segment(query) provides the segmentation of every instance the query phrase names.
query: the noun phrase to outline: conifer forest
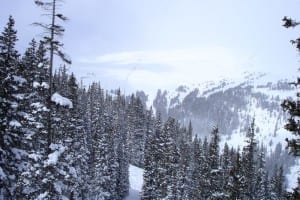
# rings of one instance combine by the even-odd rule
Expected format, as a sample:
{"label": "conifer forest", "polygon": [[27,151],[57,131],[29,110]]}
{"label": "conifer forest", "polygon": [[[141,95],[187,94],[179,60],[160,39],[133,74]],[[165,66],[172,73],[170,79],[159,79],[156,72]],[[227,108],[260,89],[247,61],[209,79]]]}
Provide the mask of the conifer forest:
{"label": "conifer forest", "polygon": [[[234,84],[225,81],[202,90],[201,96],[200,89],[190,90],[185,86],[179,86],[174,97],[163,88],[159,89],[152,103],[148,101],[146,91],[137,91],[129,94],[118,88],[111,90],[103,87],[100,80],[86,84],[67,67],[72,65],[72,60],[64,50],[62,39],[65,29],[64,25],[68,18],[62,14],[66,2],[59,0],[38,0],[30,2],[48,17],[46,22],[30,22],[41,34],[33,37],[24,51],[18,49],[16,44],[20,39],[15,24],[19,23],[10,15],[6,24],[0,24],[0,167],[0,200],[143,200],[271,200],[300,199],[300,180],[299,171],[293,171],[299,164],[298,159],[300,155],[300,111],[297,88],[300,83],[300,78],[262,84],[254,86],[246,82]],[[299,22],[288,17],[282,17],[284,28],[298,28]],[[132,165],[142,170],[141,182],[137,183],[129,170]],[[133,197],[133,184],[140,184],[141,190]],[[300,46],[300,38],[291,41],[299,52]],[[269,134],[264,127],[268,127],[274,118],[275,124]],[[290,177],[296,179],[296,185],[288,188]],[[264,120],[273,119],[261,124],[263,112],[267,113]],[[243,138],[238,146],[234,138],[239,136]],[[293,96],[279,96],[285,92]],[[268,96],[272,91],[275,96]],[[250,74],[247,80],[252,80]]]}

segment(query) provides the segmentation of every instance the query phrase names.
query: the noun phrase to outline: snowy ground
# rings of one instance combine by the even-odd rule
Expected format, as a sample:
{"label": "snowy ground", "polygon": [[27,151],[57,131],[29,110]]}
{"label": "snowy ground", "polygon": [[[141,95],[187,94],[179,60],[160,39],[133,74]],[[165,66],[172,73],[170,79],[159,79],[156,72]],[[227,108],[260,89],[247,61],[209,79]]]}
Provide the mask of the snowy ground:
{"label": "snowy ground", "polygon": [[286,175],[287,181],[287,185],[288,183],[287,187],[288,191],[292,191],[292,187],[293,188],[297,187],[297,177],[299,177],[300,175],[300,159],[298,159],[297,158],[296,165],[290,168],[290,173]]}
{"label": "snowy ground", "polygon": [[124,199],[127,200],[139,200],[140,198],[140,193],[142,188],[143,180],[143,169],[136,167],[132,165],[130,165],[129,170],[129,174],[130,188],[129,195]]}

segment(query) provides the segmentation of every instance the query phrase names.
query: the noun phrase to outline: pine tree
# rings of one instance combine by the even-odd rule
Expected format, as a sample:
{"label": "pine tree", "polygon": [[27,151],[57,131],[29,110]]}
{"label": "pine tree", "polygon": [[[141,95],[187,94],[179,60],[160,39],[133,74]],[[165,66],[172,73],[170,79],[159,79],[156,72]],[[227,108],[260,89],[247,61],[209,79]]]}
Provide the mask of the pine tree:
{"label": "pine tree", "polygon": [[256,172],[255,168],[256,164],[255,161],[255,157],[257,150],[257,146],[256,148],[257,143],[255,139],[255,127],[254,118],[247,132],[246,137],[247,137],[246,141],[247,145],[243,148],[242,163],[243,171],[243,175],[245,182],[245,186],[244,184],[245,189],[243,195],[245,196],[242,198],[254,199],[255,189],[255,182]]}
{"label": "pine tree", "polygon": [[230,172],[230,175],[232,184],[228,185],[230,186],[229,191],[230,195],[230,199],[240,199],[244,198],[241,196],[244,194],[245,180],[242,174],[242,163],[240,154],[239,149],[238,149],[234,158],[232,159],[234,160],[233,164],[233,168]]}
{"label": "pine tree", "polygon": [[218,128],[214,127],[211,133],[211,135],[208,152],[208,160],[210,172],[209,178],[210,182],[209,184],[210,188],[210,192],[209,199],[218,199],[223,198],[224,193],[223,195],[221,188],[222,187],[221,180],[220,160],[219,155],[219,141],[220,141]]}
{"label": "pine tree", "polygon": [[178,185],[178,198],[189,199],[191,198],[189,197],[193,186],[191,178],[192,178],[192,140],[192,126],[190,122],[189,124],[188,131],[186,128],[182,128],[177,132],[179,132],[178,141],[177,143],[179,148],[179,154],[180,154],[179,158]]}
{"label": "pine tree", "polygon": [[127,135],[126,110],[126,106],[125,97],[121,95],[121,91],[119,89],[116,93],[116,97],[113,101],[113,126],[115,130],[114,140],[115,148],[115,152],[117,165],[116,176],[116,189],[117,199],[122,199],[128,194],[129,190],[129,160],[127,141]]}
{"label": "pine tree", "polygon": [[[88,133],[88,130],[86,126],[87,119],[86,118],[87,95],[84,88],[79,88],[77,92],[78,94],[78,105],[75,104],[76,112],[76,126],[74,144],[74,148],[76,151],[74,164],[76,169],[77,176],[77,180],[75,186],[75,192],[74,196],[78,199],[88,199],[89,187],[88,185],[89,181],[89,167],[88,162],[89,154],[87,137]],[[73,85],[71,80],[73,79],[71,78],[68,80],[70,81],[69,85]],[[73,87],[69,86],[70,88],[74,88],[75,84]],[[72,100],[75,102],[77,101]]]}
{"label": "pine tree", "polygon": [[[156,173],[157,169],[158,159],[157,151],[154,145],[156,145],[155,140],[155,136],[157,131],[160,131],[161,126],[161,122],[159,121],[156,122],[156,129],[154,133],[152,132],[154,128],[154,124],[152,124],[152,118],[149,113],[147,117],[147,134],[145,139],[144,154],[144,166],[143,183],[141,197],[142,200],[150,200],[156,198],[156,190],[157,184]],[[159,117],[158,120],[160,120]]]}
{"label": "pine tree", "polygon": [[176,134],[175,119],[173,118],[169,118],[166,122],[164,126],[163,132],[165,139],[163,146],[164,144],[165,151],[163,155],[165,156],[164,162],[165,166],[164,167],[166,171],[165,181],[167,186],[167,199],[173,200],[177,199],[177,190],[178,192],[177,183],[177,175],[179,159],[179,155],[177,146],[175,142],[175,132]]}
{"label": "pine tree", "polygon": [[145,125],[146,127],[145,113],[143,105],[140,99],[135,97],[136,96],[132,95],[129,103],[127,113],[128,111],[128,144],[130,160],[130,163],[135,165],[138,166],[142,167],[143,161],[144,144],[145,138],[144,139],[145,133]]}
{"label": "pine tree", "polygon": [[[98,148],[96,148],[96,157],[95,176],[95,180],[94,178],[95,184],[95,198],[101,200],[99,199],[107,200],[111,199],[115,199],[115,166],[115,159],[113,147],[113,128],[111,125],[111,117],[106,113],[104,113],[103,123],[102,127],[97,134],[97,140]],[[101,121],[98,122],[101,123]]]}
{"label": "pine tree", "polygon": [[273,173],[273,177],[272,175],[270,182],[271,188],[271,199],[281,200],[284,199],[285,195],[284,185],[284,181],[283,168],[282,166],[278,168],[277,165],[275,165]]}
{"label": "pine tree", "polygon": [[200,182],[201,194],[201,198],[206,199],[208,199],[211,195],[211,184],[210,175],[211,169],[210,165],[209,152],[209,145],[207,137],[205,137],[203,142],[202,149],[202,153],[200,163],[202,163],[198,165],[200,165],[200,176],[201,174]]}
{"label": "pine tree", "polygon": [[255,195],[255,199],[267,200],[270,199],[269,194],[268,177],[267,173],[265,169],[265,154],[263,148],[261,148],[261,151],[258,157],[258,165],[256,178],[255,191],[256,191]]}
{"label": "pine tree", "polygon": [[20,75],[19,54],[15,48],[15,44],[17,40],[17,32],[14,28],[15,20],[10,15],[7,25],[4,29],[0,38],[0,76],[2,84],[0,94],[0,132],[1,130],[0,139],[0,175],[0,196],[8,199],[15,198],[16,184],[20,175],[26,167],[26,156],[27,152],[24,151],[23,141],[24,137],[23,121],[25,120],[24,111],[24,107],[18,104],[23,102],[24,84],[26,84],[26,79]]}
{"label": "pine tree", "polygon": [[37,43],[33,40],[29,43],[29,47],[22,58],[18,72],[18,77],[22,77],[27,81],[24,85],[22,93],[18,95],[22,95],[22,102],[19,102],[19,105],[24,113],[24,117],[25,116],[21,122],[23,125],[24,134],[25,138],[22,139],[22,149],[27,152],[26,162],[28,163],[27,167],[18,180],[17,185],[17,193],[16,191],[17,198],[34,198],[37,192],[40,188],[40,183],[43,178],[40,173],[42,170],[42,156],[40,148],[43,148],[44,143],[45,139],[42,131],[41,131],[44,126],[40,121],[39,118],[42,112],[46,110],[43,109],[43,103],[39,101],[39,95],[37,87],[38,88],[42,86],[36,81],[39,77],[38,68]]}
{"label": "pine tree", "polygon": [[177,147],[174,138],[175,125],[175,121],[173,118],[169,118],[162,128],[161,122],[160,115],[159,113],[155,125],[155,130],[154,134],[147,138],[145,146],[145,169],[143,177],[144,177],[144,181],[141,199],[164,199],[162,198],[171,199],[177,199],[177,195],[178,187],[177,181],[178,159],[179,155]]}
{"label": "pine tree", "polygon": [[[289,117],[285,126],[285,129],[297,136],[295,139],[290,139],[286,138],[287,145],[291,153],[296,156],[300,156],[300,122],[298,119],[300,115],[300,103],[299,96],[300,98],[300,94],[297,90],[296,97],[298,99],[285,99],[282,103],[281,105],[284,111],[289,113],[290,117]],[[299,25],[300,23],[297,21],[292,19],[285,16],[282,20],[284,22],[283,26],[286,28],[293,28]],[[298,38],[294,40],[291,40],[291,43],[295,45],[297,50],[300,51],[300,38]],[[299,188],[299,183],[298,181],[298,186],[294,191],[293,195],[296,199],[300,199],[300,195],[297,188]],[[300,78],[298,77],[296,81],[292,83],[297,89],[300,84]]]}
{"label": "pine tree", "polygon": [[203,197],[202,190],[203,192],[204,188],[202,188],[201,182],[203,181],[202,172],[202,168],[201,168],[204,163],[204,160],[202,146],[201,142],[196,136],[193,141],[193,145],[192,149],[193,151],[192,155],[193,157],[191,165],[191,169],[192,171],[190,187],[191,187],[190,191],[188,194],[188,196],[184,196],[184,199],[189,199],[193,200],[200,199]]}
{"label": "pine tree", "polygon": [[49,81],[48,83],[49,87],[49,91],[47,99],[47,105],[49,110],[48,119],[48,131],[47,129],[48,135],[48,148],[52,142],[54,137],[54,133],[52,131],[52,105],[51,98],[54,93],[53,86],[53,72],[54,54],[58,55],[65,63],[71,64],[71,61],[66,54],[61,51],[63,44],[56,39],[58,36],[62,36],[64,31],[65,31],[63,27],[57,23],[56,18],[66,22],[67,18],[62,14],[57,12],[59,4],[58,3],[62,0],[51,0],[47,1],[41,0],[35,0],[35,4],[40,7],[46,12],[46,16],[50,16],[51,24],[46,24],[37,22],[33,24],[40,27],[48,34],[44,38],[44,44],[48,47],[50,59],[49,57],[49,64],[48,75]]}
{"label": "pine tree", "polygon": [[232,177],[230,176],[230,172],[233,168],[233,165],[231,161],[231,157],[229,147],[227,143],[225,143],[221,160],[222,180],[222,189],[221,189],[223,192],[223,199],[230,199],[230,188],[232,184]]}

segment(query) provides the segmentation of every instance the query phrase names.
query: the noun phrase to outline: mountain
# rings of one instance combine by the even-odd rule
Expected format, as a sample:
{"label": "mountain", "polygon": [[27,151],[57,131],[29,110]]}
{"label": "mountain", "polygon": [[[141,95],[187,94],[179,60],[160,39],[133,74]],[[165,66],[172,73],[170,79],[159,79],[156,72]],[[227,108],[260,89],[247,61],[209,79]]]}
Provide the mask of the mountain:
{"label": "mountain", "polygon": [[[273,165],[284,165],[285,173],[289,174],[298,170],[299,167],[298,160],[288,155],[285,145],[285,137],[291,138],[293,136],[283,128],[288,115],[284,113],[280,105],[284,99],[296,97],[296,90],[288,83],[294,80],[283,79],[278,81],[268,74],[256,73],[244,73],[244,76],[239,79],[224,79],[196,84],[190,86],[182,85],[171,91],[166,91],[158,90],[157,94],[153,102],[153,106],[157,112],[160,112],[163,119],[166,120],[168,116],[174,117],[182,123],[187,125],[191,121],[193,125],[194,134],[203,137],[209,134],[213,126],[218,126],[221,134],[221,147],[223,147],[225,142],[234,147],[242,147],[245,141],[245,135],[252,120],[255,119],[255,125],[256,139],[259,145],[264,147],[268,153],[267,167]],[[295,183],[295,179],[288,180],[290,188]],[[292,177],[292,175],[287,175],[287,177]]]}

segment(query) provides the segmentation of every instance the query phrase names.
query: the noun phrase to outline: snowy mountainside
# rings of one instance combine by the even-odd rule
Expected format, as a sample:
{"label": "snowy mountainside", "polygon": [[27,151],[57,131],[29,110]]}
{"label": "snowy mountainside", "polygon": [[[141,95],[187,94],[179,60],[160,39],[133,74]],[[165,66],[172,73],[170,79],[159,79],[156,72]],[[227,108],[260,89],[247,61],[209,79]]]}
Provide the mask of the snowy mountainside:
{"label": "snowy mountainside", "polygon": [[[246,73],[239,79],[224,79],[217,81],[206,82],[189,86],[180,86],[173,91],[159,91],[154,101],[153,105],[156,110],[160,112],[162,117],[172,116],[180,121],[181,123],[186,124],[191,121],[193,125],[194,133],[202,137],[208,136],[213,126],[218,126],[221,136],[221,142],[220,147],[222,148],[226,141],[230,146],[242,148],[246,139],[245,135],[253,118],[255,118],[255,129],[256,139],[260,145],[263,145],[268,154],[277,157],[272,164],[276,164],[289,163],[285,165],[286,173],[290,173],[289,172],[289,167],[300,162],[286,155],[285,145],[285,138],[293,138],[292,134],[288,132],[283,128],[288,115],[284,113],[280,105],[285,98],[294,98],[297,90],[288,83],[295,80],[276,80],[267,74]],[[294,186],[295,179],[288,181],[289,187]],[[295,165],[290,171],[296,172],[300,165]],[[277,147],[280,146],[280,152],[276,152]],[[291,174],[286,177],[292,177]],[[289,157],[285,161],[285,157]]]}
{"label": "snowy mountainside", "polygon": [[282,111],[280,105],[283,99],[295,96],[295,90],[289,85],[287,80],[280,80],[276,81],[272,80],[265,74],[251,74],[247,73],[239,80],[222,79],[214,82],[212,81],[190,86],[180,86],[173,91],[158,91],[157,95],[153,103],[154,108],[161,113],[163,117],[171,116],[186,124],[191,120],[196,134],[201,135],[206,135],[210,132],[211,126],[217,125],[222,133],[226,135],[231,135],[235,129],[246,130],[253,117],[259,118],[261,114],[266,115],[263,119],[256,119],[258,128],[263,130],[262,125],[268,124],[268,126],[273,128],[283,126],[285,119],[285,115]]}

